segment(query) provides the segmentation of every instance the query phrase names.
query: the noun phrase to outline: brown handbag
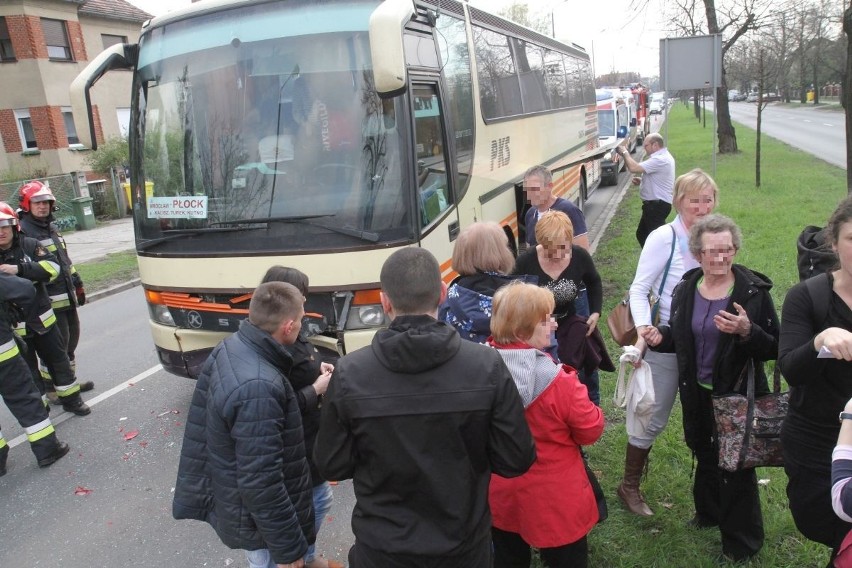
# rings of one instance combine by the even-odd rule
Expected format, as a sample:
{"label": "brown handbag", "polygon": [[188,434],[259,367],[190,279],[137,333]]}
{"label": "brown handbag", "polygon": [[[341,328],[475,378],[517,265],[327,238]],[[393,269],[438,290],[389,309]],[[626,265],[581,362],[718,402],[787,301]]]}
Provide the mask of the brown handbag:
{"label": "brown handbag", "polygon": [[638,336],[629,305],[629,292],[610,312],[606,321],[611,336],[616,343],[621,346],[634,345]]}

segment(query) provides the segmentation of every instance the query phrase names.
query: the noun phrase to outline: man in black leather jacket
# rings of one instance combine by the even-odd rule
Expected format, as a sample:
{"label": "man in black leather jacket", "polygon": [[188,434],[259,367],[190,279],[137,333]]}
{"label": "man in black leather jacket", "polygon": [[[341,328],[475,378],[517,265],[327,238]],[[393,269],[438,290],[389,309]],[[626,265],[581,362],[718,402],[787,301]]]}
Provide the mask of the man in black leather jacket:
{"label": "man in black leather jacket", "polygon": [[491,566],[491,517],[488,505],[488,489],[491,473],[513,478],[526,472],[535,460],[535,450],[520,396],[501,357],[492,348],[462,340],[453,327],[436,320],[438,306],[446,292],[437,262],[430,252],[419,248],[404,248],[391,255],[381,270],[382,306],[392,321],[389,328],[378,332],[369,346],[340,358],[326,393],[314,455],[319,472],[327,479],[353,479],[356,501],[351,525],[357,541],[349,553],[350,568],[484,567]]}

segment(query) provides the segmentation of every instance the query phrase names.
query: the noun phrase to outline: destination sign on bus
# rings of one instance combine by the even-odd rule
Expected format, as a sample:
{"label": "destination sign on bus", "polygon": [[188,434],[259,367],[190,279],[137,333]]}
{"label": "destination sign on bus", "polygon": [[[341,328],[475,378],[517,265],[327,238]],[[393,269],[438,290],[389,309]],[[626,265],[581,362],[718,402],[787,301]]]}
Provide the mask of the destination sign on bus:
{"label": "destination sign on bus", "polygon": [[164,197],[160,196],[156,197],[151,196],[148,200],[147,206],[149,219],[160,218],[206,219],[208,208],[208,196],[178,196]]}

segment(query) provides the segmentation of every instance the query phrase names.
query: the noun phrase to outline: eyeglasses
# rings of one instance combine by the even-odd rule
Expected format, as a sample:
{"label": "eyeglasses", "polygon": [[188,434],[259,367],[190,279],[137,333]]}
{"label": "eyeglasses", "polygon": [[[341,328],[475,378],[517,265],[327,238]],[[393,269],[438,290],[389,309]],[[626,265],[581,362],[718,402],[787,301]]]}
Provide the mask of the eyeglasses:
{"label": "eyeglasses", "polygon": [[714,257],[716,256],[729,257],[733,256],[737,251],[737,247],[730,247],[722,249],[700,249],[700,253],[703,255]]}

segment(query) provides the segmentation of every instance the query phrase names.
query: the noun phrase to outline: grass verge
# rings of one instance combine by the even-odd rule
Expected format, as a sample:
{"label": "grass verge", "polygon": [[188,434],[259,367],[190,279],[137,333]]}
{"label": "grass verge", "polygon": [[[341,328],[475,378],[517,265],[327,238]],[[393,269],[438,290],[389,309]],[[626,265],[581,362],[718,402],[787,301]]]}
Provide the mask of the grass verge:
{"label": "grass verge", "polygon": [[[608,425],[602,439],[589,449],[591,467],[597,472],[608,498],[610,518],[590,533],[590,565],[604,567],[718,567],[721,548],[718,529],[700,530],[685,527],[693,513],[691,494],[693,462],[691,454],[683,441],[680,404],[676,404],[669,426],[653,447],[648,476],[641,486],[656,516],[646,519],[630,515],[621,506],[614,492],[623,472],[626,438],[624,412],[611,406],[616,375],[601,372],[601,395]],[[823,225],[839,201],[846,195],[846,173],[842,170],[765,136],[762,140],[762,187],[756,189],[754,160],[755,132],[745,126],[735,125],[740,154],[718,156],[716,177],[721,193],[717,211],[734,218],[743,230],[743,246],[736,261],[768,276],[774,282],[773,297],[779,310],[786,292],[798,279],[796,265],[796,238],[805,224]],[[766,538],[762,552],[749,564],[756,567],[825,567],[829,556],[827,548],[808,541],[795,529],[785,495],[786,477],[781,468],[758,469]],[[595,254],[595,263],[604,281],[604,319],[632,281],[640,250],[634,234],[641,212],[637,191],[631,189],[619,208]],[[697,167],[712,171],[712,127],[704,128],[683,105],[675,104],[668,117],[669,149],[676,159],[678,175]],[[621,349],[609,341],[610,352],[617,357]]]}
{"label": "grass verge", "polygon": [[82,279],[89,294],[102,290],[138,277],[138,268],[135,251],[130,251],[109,254],[105,258],[75,265]]}

